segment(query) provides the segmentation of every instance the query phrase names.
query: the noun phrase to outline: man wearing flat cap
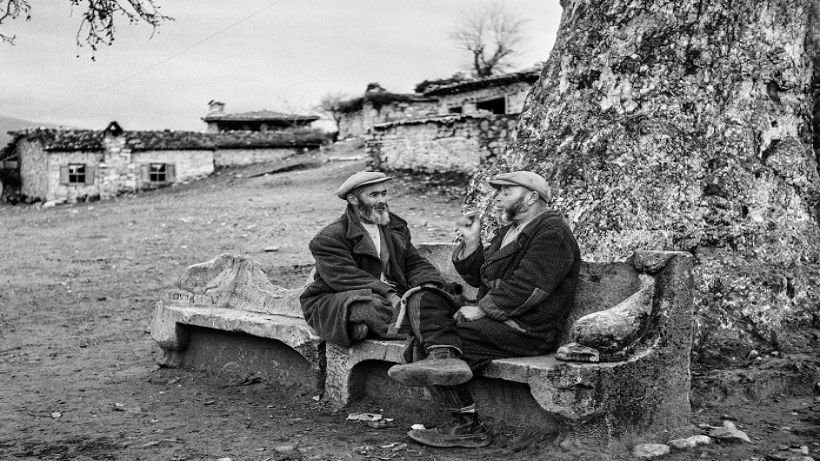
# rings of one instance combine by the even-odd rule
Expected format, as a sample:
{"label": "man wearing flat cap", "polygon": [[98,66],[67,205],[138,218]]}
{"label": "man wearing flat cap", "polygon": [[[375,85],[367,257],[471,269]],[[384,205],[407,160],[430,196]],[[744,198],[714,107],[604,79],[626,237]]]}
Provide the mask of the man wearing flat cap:
{"label": "man wearing flat cap", "polygon": [[479,219],[473,214],[461,218],[457,225],[460,241],[453,254],[453,264],[466,282],[478,289],[477,302],[454,308],[441,304],[408,303],[408,313],[412,329],[426,357],[407,364],[392,366],[387,373],[395,380],[409,386],[427,386],[435,400],[453,413],[453,422],[431,429],[412,430],[407,435],[423,444],[439,447],[481,447],[493,442],[489,431],[480,420],[466,382],[479,370],[496,358],[544,355],[557,349],[561,329],[573,305],[581,261],[579,247],[567,224],[558,213],[548,208],[551,196],[548,184],[540,175],[525,170],[496,175],[489,183],[497,190],[495,205],[502,226],[487,247],[482,246]]}
{"label": "man wearing flat cap", "polygon": [[403,219],[389,211],[386,184],[391,178],[379,172],[360,172],[351,176],[338,188],[336,195],[347,203],[346,213],[324,228],[310,241],[309,248],[315,260],[315,279],[307,285],[300,296],[301,307],[308,323],[323,339],[346,347],[366,337],[397,339],[404,337],[389,328],[400,310],[401,297],[412,288],[419,286],[433,288],[442,286],[443,281],[438,271],[413,246],[407,224]]}

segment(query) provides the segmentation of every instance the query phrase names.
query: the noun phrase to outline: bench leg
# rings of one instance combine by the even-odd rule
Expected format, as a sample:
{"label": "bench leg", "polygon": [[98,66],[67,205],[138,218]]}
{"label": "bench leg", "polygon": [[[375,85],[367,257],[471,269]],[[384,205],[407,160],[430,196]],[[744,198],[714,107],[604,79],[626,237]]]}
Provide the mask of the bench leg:
{"label": "bench leg", "polygon": [[327,371],[325,383],[325,391],[324,398],[331,403],[334,408],[340,408],[346,405],[355,399],[360,397],[363,391],[360,385],[357,391],[353,377],[353,369],[358,362],[347,348],[330,343],[327,343],[326,351],[327,365]]}
{"label": "bench leg", "polygon": [[322,395],[325,390],[326,376],[326,353],[325,355],[326,342],[322,341],[320,342],[315,342],[294,347],[294,350],[302,356],[310,365],[315,378],[315,391],[317,395]]}
{"label": "bench leg", "polygon": [[152,337],[163,351],[163,355],[158,361],[159,366],[172,367],[178,367],[181,363],[181,352],[187,348],[190,338],[188,331],[182,324],[178,323],[176,314],[166,308],[161,300],[156,305],[152,321],[150,328]]}

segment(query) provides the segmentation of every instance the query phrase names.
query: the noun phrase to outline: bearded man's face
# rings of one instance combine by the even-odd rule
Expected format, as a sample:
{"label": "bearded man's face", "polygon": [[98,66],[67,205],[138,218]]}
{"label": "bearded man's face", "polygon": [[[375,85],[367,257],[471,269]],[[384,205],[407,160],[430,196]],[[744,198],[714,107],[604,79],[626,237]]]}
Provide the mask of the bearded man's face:
{"label": "bearded man's face", "polygon": [[496,212],[498,221],[502,224],[507,224],[513,222],[518,222],[523,214],[527,211],[528,207],[525,201],[528,190],[519,186],[501,186],[496,194],[495,199]]}
{"label": "bearded man's face", "polygon": [[387,187],[382,183],[362,187],[354,193],[356,203],[351,202],[355,207],[359,214],[361,220],[366,223],[371,224],[385,225],[389,223],[390,219],[389,214],[389,207],[387,203]]}

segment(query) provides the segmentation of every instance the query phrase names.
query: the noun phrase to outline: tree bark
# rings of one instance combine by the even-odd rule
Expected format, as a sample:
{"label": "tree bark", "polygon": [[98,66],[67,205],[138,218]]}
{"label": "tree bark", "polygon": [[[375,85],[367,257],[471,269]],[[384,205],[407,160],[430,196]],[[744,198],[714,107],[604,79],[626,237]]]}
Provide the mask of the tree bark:
{"label": "tree bark", "polygon": [[657,0],[563,0],[564,12],[555,46],[521,113],[515,137],[497,163],[473,177],[468,203],[487,210],[492,192],[485,180],[497,172],[524,169],[542,173],[557,193],[553,206],[565,212],[581,244],[585,260],[623,259],[637,249],[684,250],[696,255],[696,308],[698,315],[696,343],[700,352],[739,352],[754,347],[796,348],[805,345],[806,337],[795,334],[790,326],[820,322],[820,230],[817,225],[820,178],[813,144],[815,103],[815,45],[816,7],[813,0]]}

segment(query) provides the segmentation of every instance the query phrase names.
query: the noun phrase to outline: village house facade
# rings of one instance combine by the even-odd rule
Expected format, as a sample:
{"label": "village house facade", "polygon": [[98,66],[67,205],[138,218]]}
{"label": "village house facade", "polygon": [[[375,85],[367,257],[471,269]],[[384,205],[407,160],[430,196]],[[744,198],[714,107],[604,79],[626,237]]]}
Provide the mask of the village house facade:
{"label": "village house facade", "polygon": [[366,145],[374,166],[384,170],[405,170],[470,174],[479,166],[493,161],[503,150],[512,136],[527,95],[540,74],[540,66],[523,71],[477,79],[454,78],[420,83],[415,89],[427,101],[435,100],[434,105],[425,107],[424,115],[378,122],[366,128]]}
{"label": "village house facade", "polygon": [[452,114],[468,114],[489,113],[498,115],[519,114],[523,108],[525,98],[540,75],[540,68],[533,68],[523,71],[476,79],[442,83],[431,82],[417,86],[426,98],[436,98],[438,102],[438,111],[439,115]]}
{"label": "village house facade", "polygon": [[339,139],[354,137],[363,137],[371,134],[374,127],[383,124],[457,114],[470,115],[486,114],[505,115],[517,114],[521,112],[526,96],[539,76],[541,65],[526,70],[478,79],[471,79],[461,76],[445,79],[422,82],[415,87],[416,93],[405,94],[388,92],[377,83],[368,84],[364,96],[347,101],[340,107],[341,117],[339,123]]}
{"label": "village house facade", "polygon": [[388,92],[377,83],[369,83],[363,97],[353,99],[348,101],[340,107],[339,134],[338,139],[344,139],[354,137],[362,137],[369,134],[374,125],[396,121],[401,121],[430,116],[439,113],[439,101],[435,98],[430,98],[417,94],[401,94]]}
{"label": "village house facade", "polygon": [[207,176],[217,167],[240,165],[281,159],[321,146],[322,138],[317,136],[297,138],[279,133],[245,132],[219,134],[179,131],[125,131],[115,122],[111,122],[105,130],[89,130],[37,129],[11,132],[15,139],[6,147],[7,161],[12,161],[19,179],[20,193],[27,197],[48,202],[74,202],[91,198],[107,199],[118,194],[160,187]]}

